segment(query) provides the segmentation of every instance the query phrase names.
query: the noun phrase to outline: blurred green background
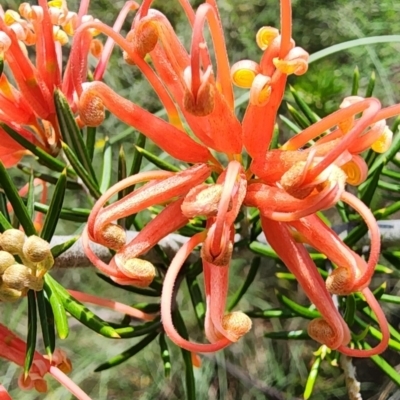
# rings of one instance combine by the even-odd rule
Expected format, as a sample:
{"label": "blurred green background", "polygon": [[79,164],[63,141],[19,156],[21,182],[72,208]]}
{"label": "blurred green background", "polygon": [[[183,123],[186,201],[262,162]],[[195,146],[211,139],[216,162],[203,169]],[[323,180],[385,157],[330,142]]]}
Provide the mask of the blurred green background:
{"label": "blurred green background", "polygon": [[[303,319],[297,319],[281,322],[277,319],[269,321],[256,320],[251,332],[238,343],[224,351],[209,357],[202,357],[202,366],[195,371],[198,399],[289,399],[301,396],[312,361],[312,353],[319,347],[315,342],[295,341],[272,341],[262,337],[265,332],[270,331],[303,329],[307,324]],[[67,351],[73,363],[72,379],[79,384],[95,399],[184,399],[183,367],[179,350],[170,343],[172,370],[169,380],[164,378],[158,343],[154,342],[138,355],[116,368],[98,373],[93,372],[95,367],[134,344],[136,339],[112,341],[96,335],[71,319],[71,335],[58,345]],[[400,74],[399,57],[400,43],[374,45],[356,48],[327,57],[312,64],[307,74],[301,77],[290,77],[290,82],[321,117],[337,109],[343,98],[350,93],[354,68],[358,66],[361,77],[361,93],[365,90],[371,72],[375,71],[377,76],[375,94],[386,106],[400,101]],[[293,0],[293,36],[297,44],[312,53],[341,42],[369,36],[400,34],[400,1],[346,0],[327,1],[307,0]],[[226,36],[228,52],[231,63],[244,59],[260,60],[261,52],[255,44],[255,33],[263,25],[279,26],[279,2],[275,0],[248,0],[244,2],[218,0]],[[123,96],[154,112],[160,110],[160,103],[136,69],[124,64],[120,49],[116,48],[104,80]],[[92,269],[53,270],[52,274],[68,288],[83,290],[130,304],[152,299],[135,295],[113,288],[97,278]],[[276,265],[264,264],[260,270],[258,277],[238,307],[243,311],[255,307],[262,309],[278,307],[274,289],[278,283],[275,272],[286,270]],[[311,399],[348,399],[341,370],[324,362]],[[371,360],[354,360],[365,399],[381,399],[379,395],[388,383],[379,372]],[[166,14],[185,43],[189,44],[188,24],[177,1],[155,1],[154,6]],[[24,336],[26,331],[25,302],[14,305],[0,305],[1,321]],[[111,25],[124,2],[120,1],[93,0],[89,12],[95,17]],[[182,284],[178,301],[192,338],[202,340],[188,297],[186,284]],[[17,389],[10,391],[15,399],[70,399],[69,394],[49,379],[49,394],[39,396],[33,392],[23,393]],[[111,140],[127,129],[111,116],[99,130],[99,155],[102,150],[102,139],[107,135]],[[0,362],[0,381],[7,387],[16,387],[16,380],[21,370],[10,363]],[[249,260],[239,259],[232,264],[230,292],[238,288],[248,268]],[[129,134],[114,142],[115,157],[122,143],[130,161],[137,134],[129,130]],[[59,225],[58,234],[71,234],[80,227],[72,222]],[[303,293],[294,294],[297,285],[287,282],[286,288],[297,301],[307,303]],[[67,199],[70,206],[89,206],[83,196],[71,196]],[[5,8],[17,9],[19,2],[4,0],[0,3]],[[98,314],[118,322],[118,315],[96,309]],[[398,311],[393,307],[387,312],[397,322]],[[392,353],[390,363],[395,366],[400,363],[400,359]],[[77,1],[67,1],[71,10],[77,10]],[[397,284],[394,280],[388,284],[397,293]],[[131,14],[124,28],[126,33],[132,19]],[[279,113],[286,114],[285,100]],[[16,174],[15,179],[23,181],[22,175]],[[285,99],[292,102],[291,96],[287,93]],[[202,2],[191,2],[196,7]],[[238,97],[245,91],[237,90]]]}

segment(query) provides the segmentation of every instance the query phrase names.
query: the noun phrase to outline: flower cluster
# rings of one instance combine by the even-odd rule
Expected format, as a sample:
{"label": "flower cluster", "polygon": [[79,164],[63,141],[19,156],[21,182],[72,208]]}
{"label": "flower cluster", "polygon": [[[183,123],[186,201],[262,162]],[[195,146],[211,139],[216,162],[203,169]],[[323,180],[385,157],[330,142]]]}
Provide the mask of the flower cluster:
{"label": "flower cluster", "polygon": [[[311,322],[308,329],[310,336],[331,348],[352,356],[365,357],[382,352],[388,344],[388,326],[382,310],[368,287],[380,252],[380,237],[376,222],[368,207],[346,190],[346,184],[359,185],[367,177],[368,167],[359,154],[368,149],[383,152],[389,149],[392,135],[384,120],[399,113],[399,105],[382,109],[379,100],[371,98],[350,97],[344,100],[339,110],[299,133],[278,149],[270,149],[278,108],[281,103],[288,75],[306,73],[308,54],[296,45],[291,37],[291,4],[289,0],[281,0],[281,30],[266,26],[257,33],[257,41],[263,53],[259,63],[248,60],[240,61],[230,68],[216,2],[209,0],[194,12],[187,1],[182,2],[193,31],[190,52],[185,49],[165,16],[150,7],[151,1],[144,1],[138,11],[128,35],[124,38],[102,23],[95,21],[80,25],[75,35],[77,45],[89,29],[95,29],[111,37],[122,48],[126,62],[138,67],[154,88],[168,113],[169,123],[125,99],[101,82],[84,82],[82,70],[73,70],[73,81],[79,99],[78,106],[80,123],[95,127],[103,121],[105,108],[147,136],[172,157],[194,165],[176,173],[165,171],[142,172],[117,183],[100,198],[91,212],[83,237],[86,252],[93,264],[119,284],[146,286],[155,274],[154,266],[138,258],[164,237],[182,227],[195,217],[206,218],[205,229],[192,237],[177,253],[167,271],[163,286],[161,313],[164,329],[171,339],[181,347],[196,352],[215,351],[235,342],[251,328],[251,321],[240,311],[225,315],[229,268],[234,246],[235,221],[242,206],[256,207],[260,211],[262,227],[268,242],[295,276],[323,317]],[[210,344],[193,343],[181,337],[173,326],[171,311],[174,285],[180,270],[189,254],[200,244],[205,286],[206,304],[205,332]],[[351,338],[349,329],[332,301],[331,294],[347,295],[360,291],[376,315],[382,334],[382,343],[370,350],[359,350],[348,347]],[[369,228],[371,237],[370,257],[367,262],[346,245],[318,216],[318,212],[335,206],[338,201],[345,202],[358,212]],[[114,222],[154,205],[166,205],[162,212],[149,222],[131,242],[126,244],[124,230]],[[337,267],[324,283],[304,245],[312,246],[328,257]],[[242,121],[238,120],[234,107],[233,84],[250,89],[250,100]],[[103,262],[90,250],[89,239],[114,250],[116,254],[108,265]],[[203,32],[206,22],[210,28],[217,68],[213,67]],[[114,203],[106,205],[112,196],[132,185],[145,182],[143,186]],[[74,47],[71,55],[72,65],[85,65],[79,46]],[[243,161],[243,146],[253,161],[248,169]],[[185,122],[195,139],[183,128]],[[151,58],[151,66],[144,61]]]}
{"label": "flower cluster", "polygon": [[[38,291],[43,289],[43,275],[53,266],[54,262],[49,243],[35,235],[25,238],[25,234],[21,231],[16,229],[9,229],[0,235],[0,300],[4,302],[10,302],[15,301],[26,295],[27,291],[30,289]],[[13,255],[17,256],[22,263],[18,262]]]}

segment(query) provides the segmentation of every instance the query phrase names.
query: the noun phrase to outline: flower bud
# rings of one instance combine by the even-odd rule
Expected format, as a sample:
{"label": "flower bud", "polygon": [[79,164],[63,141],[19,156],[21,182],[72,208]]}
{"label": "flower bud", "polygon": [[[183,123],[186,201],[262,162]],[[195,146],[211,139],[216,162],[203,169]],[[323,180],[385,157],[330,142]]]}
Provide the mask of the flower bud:
{"label": "flower bud", "polygon": [[331,294],[342,295],[347,295],[352,293],[352,286],[350,279],[350,274],[346,267],[338,267],[337,269],[333,270],[327,278],[325,283],[327,289]]}
{"label": "flower bud", "polygon": [[3,282],[0,285],[0,301],[7,302],[14,302],[20,299],[24,295],[22,291],[11,288],[8,286]]}
{"label": "flower bud", "polygon": [[252,321],[247,315],[240,311],[236,311],[228,314],[223,317],[222,322],[222,327],[232,335],[238,340],[250,330],[252,326]]}
{"label": "flower bud", "polygon": [[38,263],[44,261],[47,257],[51,255],[50,246],[48,242],[37,236],[34,235],[27,238],[23,246],[22,250],[24,255],[27,259],[33,263]]}
{"label": "flower bud", "polygon": [[22,252],[22,248],[25,240],[25,235],[22,231],[15,229],[9,229],[4,232],[0,237],[0,245],[3,250],[12,254],[18,254]]}
{"label": "flower bud", "polygon": [[157,24],[153,21],[141,19],[136,27],[134,31],[133,38],[133,47],[135,52],[142,58],[144,58],[146,54],[152,51],[155,47],[158,41],[158,33]]}
{"label": "flower bud", "polygon": [[135,284],[140,287],[146,287],[150,285],[156,275],[156,271],[154,266],[149,262],[145,260],[137,258],[132,258],[117,266],[127,277],[131,278],[136,281]]}
{"label": "flower bud", "polygon": [[97,240],[103,245],[109,248],[114,250],[118,250],[125,244],[126,240],[126,234],[124,229],[120,226],[116,224],[111,224],[111,223],[107,225],[99,232],[96,235]]}
{"label": "flower bud", "polygon": [[318,318],[311,321],[308,326],[307,330],[310,337],[316,341],[327,346],[332,349],[334,349],[334,346],[337,342],[335,333],[334,331],[327,321],[321,318]]}
{"label": "flower bud", "polygon": [[3,274],[6,269],[10,266],[14,264],[15,264],[15,260],[13,256],[9,253],[5,251],[0,250],[0,275]]}
{"label": "flower bud", "polygon": [[104,121],[105,117],[105,109],[102,100],[91,91],[89,90],[83,92],[79,100],[79,116],[82,123],[90,127],[96,127],[100,125]]}
{"label": "flower bud", "polygon": [[33,276],[30,269],[24,265],[18,264],[12,264],[3,274],[2,279],[5,284],[12,289],[21,290],[28,288],[39,291],[43,289],[43,280]]}
{"label": "flower bud", "polygon": [[215,215],[218,209],[219,202],[221,198],[223,188],[221,184],[212,184],[214,185],[201,184],[191,189],[185,197],[184,201],[181,206],[182,212],[186,217],[191,218],[195,217],[200,215],[209,216]]}

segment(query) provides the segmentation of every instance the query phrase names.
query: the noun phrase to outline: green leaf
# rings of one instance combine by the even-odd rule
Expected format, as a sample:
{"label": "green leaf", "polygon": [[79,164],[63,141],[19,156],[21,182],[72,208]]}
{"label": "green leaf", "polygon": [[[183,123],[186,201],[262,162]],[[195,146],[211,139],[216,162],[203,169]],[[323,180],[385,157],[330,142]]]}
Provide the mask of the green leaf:
{"label": "green leaf", "polygon": [[161,326],[160,318],[156,318],[155,320],[138,325],[135,326],[115,327],[115,332],[122,338],[132,338],[142,336],[159,329]]}
{"label": "green leaf", "polygon": [[308,105],[301,97],[294,87],[290,86],[289,87],[290,91],[297,105],[304,115],[308,120],[311,124],[313,124],[319,121],[320,119],[311,109]]}
{"label": "green leaf", "polygon": [[161,356],[164,368],[164,374],[165,378],[169,378],[171,370],[171,362],[169,349],[165,338],[165,334],[161,332],[159,339],[159,343],[161,352]]}
{"label": "green leaf", "polygon": [[36,304],[35,293],[33,290],[29,290],[27,294],[28,300],[28,330],[26,344],[27,344],[26,349],[25,359],[24,366],[24,375],[25,379],[26,379],[31,368],[35,353],[36,346],[37,330],[37,319]]}
{"label": "green leaf", "polygon": [[288,103],[287,102],[288,111],[298,126],[299,126],[303,129],[305,129],[309,127],[311,125],[304,116],[297,111],[293,106]]}
{"label": "green leaf", "polygon": [[278,300],[292,311],[299,316],[309,319],[312,319],[321,317],[320,313],[319,312],[300,305],[295,302],[287,297],[276,291],[276,293]]}
{"label": "green leaf", "polygon": [[[191,352],[184,349],[181,349],[183,359],[185,367],[186,396],[186,400],[196,400],[196,394],[194,374],[193,370],[192,357]],[[188,333],[183,319],[179,311],[175,310],[172,314],[173,323],[181,337],[188,340]]]}
{"label": "green leaf", "polygon": [[[143,156],[137,149],[137,147],[142,148],[144,148],[146,143],[146,136],[140,133],[137,138],[136,145],[134,151],[133,159],[130,171],[130,176],[136,174],[140,171]],[[134,191],[134,188],[131,188],[130,191]]]}
{"label": "green leaf", "polygon": [[136,150],[145,158],[154,165],[163,170],[174,172],[178,172],[181,170],[180,169],[156,156],[152,153],[149,152],[143,148],[139,147],[140,146],[135,146]]}
{"label": "green leaf", "polygon": [[295,331],[269,332],[264,334],[264,337],[272,339],[289,340],[305,340],[310,339],[310,337],[307,332],[307,330],[299,330]]}
{"label": "green leaf", "polygon": [[68,321],[65,309],[54,285],[54,281],[47,273],[44,278],[44,289],[51,306],[52,312],[53,312],[54,320],[58,335],[60,339],[66,339],[69,334],[69,330]]}
{"label": "green leaf", "polygon": [[228,311],[232,311],[232,310],[239,302],[250,286],[254,280],[258,271],[261,262],[261,258],[259,257],[254,257],[251,263],[251,265],[248,273],[245,280],[240,288],[238,289],[229,302],[228,307]]}
{"label": "green leaf", "polygon": [[[82,223],[83,222],[87,222],[90,212],[90,210],[81,208],[62,208],[60,211],[59,218],[70,221],[78,222]],[[35,202],[34,206],[37,211],[47,214],[49,210],[49,206],[38,202]]]}
{"label": "green leaf", "polygon": [[35,194],[34,177],[32,172],[30,175],[28,186],[27,201],[27,202],[26,206],[28,214],[31,219],[33,219],[34,213],[34,196]]}
{"label": "green leaf", "polygon": [[13,208],[13,210],[24,230],[27,236],[35,235],[36,231],[27,209],[18,193],[18,191],[14,185],[3,164],[0,161],[0,183],[5,193]]}
{"label": "green leaf", "polygon": [[356,47],[369,45],[373,45],[383,43],[395,43],[400,42],[400,35],[383,35],[381,36],[375,36],[352,40],[331,46],[315,53],[310,56],[308,62],[309,64],[314,62],[322,58],[329,56],[338,52],[342,52],[350,49]]}
{"label": "green leaf", "polygon": [[[355,322],[368,333],[373,337],[378,340],[382,340],[382,333],[377,329],[364,322],[362,319],[356,316],[355,318]],[[397,341],[392,339],[389,339],[389,347],[394,350],[396,351],[400,351],[400,342]]]}
{"label": "green leaf", "polygon": [[76,319],[93,331],[105,337],[112,338],[120,338],[120,335],[112,327],[69,294],[67,290],[63,287],[47,273],[46,275],[46,281],[51,283],[52,287],[56,292],[65,310],[71,314]]}
{"label": "green leaf", "polygon": [[[31,168],[26,166],[21,163],[19,163],[18,165],[17,163],[17,168],[21,170],[24,173],[30,176],[33,175],[33,176],[53,185],[55,185],[57,182],[59,178],[59,174],[55,175],[52,175],[36,171],[31,170]],[[69,180],[67,183],[66,188],[72,190],[82,190],[82,186],[76,182]]]}
{"label": "green leaf", "polygon": [[94,371],[99,372],[119,365],[135,355],[144,348],[148,345],[157,337],[159,333],[158,331],[154,331],[147,336],[139,342],[119,355],[112,358],[108,361],[104,363],[97,367]]}
{"label": "green leaf", "polygon": [[47,308],[46,304],[47,300],[44,295],[43,291],[36,292],[36,297],[41,327],[44,346],[45,346],[46,353],[50,358],[54,350],[54,347],[50,332],[54,330],[54,322],[49,319],[47,315]]}
{"label": "green leaf", "polygon": [[106,138],[104,144],[103,154],[102,167],[102,174],[100,188],[100,192],[103,193],[110,187],[113,169],[112,162],[112,147],[109,142],[109,138]]}
{"label": "green leaf", "polygon": [[[0,191],[0,213],[6,222],[6,226],[7,224],[7,222],[12,229],[12,224],[9,222],[11,221],[7,206],[7,199],[5,194],[1,189]],[[6,229],[11,229],[9,228],[3,228]]]}
{"label": "green leaf", "polygon": [[[277,149],[279,146],[279,140],[280,136],[279,125],[276,123],[275,123],[272,137],[269,148],[270,150],[275,149]],[[250,155],[248,155],[248,161],[247,159],[246,169],[248,169],[250,167],[251,163],[252,160]]]}
{"label": "green leaf", "polygon": [[0,231],[3,232],[8,229],[12,229],[13,227],[6,217],[4,215],[1,211],[0,214]]}
{"label": "green leaf", "polygon": [[347,296],[346,301],[346,308],[345,312],[344,319],[349,327],[353,326],[356,308],[356,302],[355,298],[353,294],[351,294]]}
{"label": "green leaf", "polygon": [[298,317],[298,315],[292,311],[279,309],[268,309],[270,310],[254,311],[247,311],[245,312],[249,317],[254,318],[262,318],[266,319],[275,318],[289,318]]}
{"label": "green leaf", "polygon": [[372,96],[374,89],[376,81],[376,76],[375,71],[372,71],[370,77],[366,91],[365,98],[368,98]]}
{"label": "green leaf", "polygon": [[[0,121],[0,126],[8,135],[22,146],[28,150],[37,157],[41,163],[49,168],[59,172],[63,171],[67,167],[64,163],[57,159],[51,156],[45,151],[39,147],[33,144],[22,136],[17,132],[5,124]],[[73,170],[68,168],[68,175],[74,177],[77,175]]]}
{"label": "green leaf", "polygon": [[68,102],[63,93],[58,88],[54,92],[54,98],[56,111],[59,125],[63,139],[73,151],[80,163],[85,169],[94,182],[97,184],[96,178],[89,154],[88,154],[84,140]]}
{"label": "green leaf", "polygon": [[80,162],[74,153],[69,147],[66,143],[62,142],[62,147],[65,154],[77,174],[82,180],[85,185],[88,189],[92,196],[97,199],[101,196],[101,192],[100,192],[97,184],[91,176]]}
{"label": "green leaf", "polygon": [[96,140],[96,132],[97,128],[95,127],[86,127],[86,147],[89,158],[92,162],[94,155],[95,146]]}
{"label": "green leaf", "polygon": [[[271,258],[276,260],[280,260],[279,256],[276,253],[271,247],[263,243],[261,243],[257,241],[254,241],[250,243],[249,247],[254,253]],[[326,256],[320,253],[310,253],[311,258],[315,261],[322,260],[327,260]]]}
{"label": "green leaf", "polygon": [[191,300],[195,313],[198,324],[200,329],[203,329],[204,325],[204,321],[206,310],[204,301],[197,278],[192,276],[186,275],[186,280]]}
{"label": "green leaf", "polygon": [[311,397],[317,377],[318,377],[319,369],[321,361],[321,357],[317,356],[312,366],[309,374],[307,380],[305,387],[304,394],[303,393],[304,400],[307,400]]}
{"label": "green leaf", "polygon": [[359,195],[360,199],[365,205],[369,207],[376,191],[379,181],[381,173],[383,168],[383,164],[381,164],[375,171],[371,176],[369,176],[365,183],[365,190],[361,191],[359,186]]}
{"label": "green leaf", "polygon": [[286,117],[280,114],[279,113],[279,117],[282,122],[291,130],[296,134],[301,132],[302,130],[302,128],[301,128],[294,123]]}
{"label": "green leaf", "polygon": [[73,237],[65,242],[54,246],[51,249],[51,251],[53,258],[56,258],[62,254],[74,245],[80,237],[80,235]]}
{"label": "green leaf", "polygon": [[59,179],[56,185],[49,207],[43,226],[41,233],[41,237],[49,243],[53,236],[58,223],[59,217],[61,212],[62,206],[64,199],[67,180],[67,173],[65,169],[60,175]]}
{"label": "green leaf", "polygon": [[[399,386],[400,386],[400,374],[387,362],[380,356],[376,355],[371,357],[372,361],[394,382]],[[363,343],[363,347],[366,349],[371,349],[371,347],[367,343]]]}
{"label": "green leaf", "polygon": [[142,288],[131,286],[124,285],[120,285],[112,280],[108,277],[104,275],[97,273],[96,273],[99,278],[100,278],[111,285],[127,291],[130,292],[145,296],[154,297],[158,297],[161,295],[158,292],[148,288]]}
{"label": "green leaf", "polygon": [[358,67],[356,66],[353,73],[353,78],[352,85],[351,96],[358,96],[359,84],[360,75]]}

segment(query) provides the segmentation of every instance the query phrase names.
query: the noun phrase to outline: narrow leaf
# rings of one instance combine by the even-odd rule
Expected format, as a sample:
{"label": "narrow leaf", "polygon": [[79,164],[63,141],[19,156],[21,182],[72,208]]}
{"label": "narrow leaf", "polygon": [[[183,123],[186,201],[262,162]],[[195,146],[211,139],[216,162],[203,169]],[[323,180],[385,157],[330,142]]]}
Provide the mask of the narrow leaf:
{"label": "narrow leaf", "polygon": [[228,311],[232,311],[232,310],[239,302],[250,286],[254,280],[258,271],[261,261],[260,257],[254,257],[251,263],[251,265],[249,271],[245,280],[240,288],[238,289],[229,302],[228,307]]}
{"label": "narrow leaf", "polygon": [[159,333],[158,331],[154,331],[147,336],[135,345],[130,348],[126,350],[122,353],[97,367],[94,371],[99,372],[119,365],[134,356],[148,345],[157,337]]}
{"label": "narrow leaf", "polygon": [[370,77],[366,91],[365,98],[368,98],[372,96],[374,89],[376,81],[376,76],[375,71],[372,71]]}
{"label": "narrow leaf", "polygon": [[165,378],[169,378],[171,370],[171,362],[169,349],[165,338],[165,334],[161,332],[159,339],[159,343],[161,352],[161,356],[164,368],[164,374]]}
{"label": "narrow leaf", "polygon": [[303,393],[304,400],[308,400],[311,397],[317,377],[318,377],[319,369],[321,361],[321,357],[319,355],[315,360],[312,366],[309,374],[307,380],[305,387],[304,394]]}
{"label": "narrow leaf", "polygon": [[135,146],[137,151],[145,158],[150,162],[159,168],[163,170],[165,170],[174,172],[178,172],[181,170],[180,169],[156,156],[152,153],[149,152],[143,148],[139,147],[140,146]]}
{"label": "narrow leaf", "polygon": [[97,184],[90,175],[80,162],[73,152],[66,143],[63,142],[62,145],[63,150],[66,156],[79,177],[80,177],[87,188],[92,195],[96,200],[101,196],[101,192],[100,192]]}
{"label": "narrow leaf", "polygon": [[93,331],[109,338],[121,338],[112,327],[69,294],[67,290],[63,287],[48,274],[46,274],[46,281],[51,283],[59,298],[65,310],[71,314],[76,319]]}
{"label": "narrow leaf", "polygon": [[64,199],[67,180],[67,174],[65,169],[60,175],[59,179],[55,187],[54,191],[43,226],[41,233],[41,237],[45,240],[49,242],[53,236],[55,230],[58,223],[61,210]]}
{"label": "narrow leaf", "polygon": [[103,156],[102,161],[102,172],[100,188],[100,192],[103,193],[110,187],[113,169],[112,162],[112,147],[109,142],[109,138],[106,138],[104,142]]}
{"label": "narrow leaf", "polygon": [[353,78],[352,85],[351,96],[358,96],[359,84],[360,75],[358,66],[356,66],[353,73]]}
{"label": "narrow leaf", "polygon": [[36,346],[37,330],[37,319],[36,304],[35,293],[33,290],[29,290],[27,294],[28,300],[28,330],[26,344],[26,352],[24,366],[24,375],[25,379],[26,379],[31,368],[35,353]]}
{"label": "narrow leaf", "polygon": [[27,209],[18,193],[18,191],[14,185],[3,164],[0,161],[0,184],[4,191],[13,208],[13,210],[24,230],[26,235],[30,236],[36,234],[36,230],[30,217]]}
{"label": "narrow leaf", "polygon": [[54,92],[55,107],[62,136],[65,141],[73,151],[77,158],[94,182],[97,183],[96,178],[88,152],[80,130],[76,122],[71,109],[63,93],[58,88]]}
{"label": "narrow leaf", "polygon": [[39,314],[40,321],[42,333],[43,341],[46,352],[47,355],[51,358],[54,349],[51,338],[50,331],[53,330],[54,332],[54,321],[50,321],[47,315],[46,299],[44,295],[43,291],[36,292],[36,297]]}
{"label": "narrow leaf", "polygon": [[304,115],[308,120],[311,124],[313,124],[319,121],[320,119],[311,109],[308,105],[302,98],[295,88],[291,86],[289,86],[290,91],[297,105]]}
{"label": "narrow leaf", "polygon": [[60,339],[65,339],[68,337],[69,333],[68,319],[67,318],[66,312],[53,283],[54,281],[49,274],[45,275],[44,289],[48,299],[50,303],[54,318],[54,320],[58,335]]}

